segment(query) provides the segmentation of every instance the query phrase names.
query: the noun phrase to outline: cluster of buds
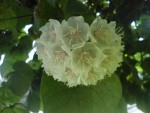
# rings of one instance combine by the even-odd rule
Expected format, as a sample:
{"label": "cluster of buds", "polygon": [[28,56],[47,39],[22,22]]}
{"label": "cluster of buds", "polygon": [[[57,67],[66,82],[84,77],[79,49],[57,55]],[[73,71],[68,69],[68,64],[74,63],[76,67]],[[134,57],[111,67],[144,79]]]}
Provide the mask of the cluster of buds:
{"label": "cluster of buds", "polygon": [[116,23],[114,22],[107,23],[106,19],[101,19],[101,17],[97,17],[90,26],[85,22],[83,16],[73,16],[75,17],[70,17],[67,21],[63,20],[61,24],[56,20],[50,19],[48,23],[39,29],[42,33],[41,37],[36,41],[36,44],[38,57],[42,62],[46,73],[51,76],[56,80],[61,81],[65,83],[70,87],[81,85],[96,85],[97,82],[103,80],[106,76],[111,76],[120,64],[122,60],[122,55],[123,45],[121,45],[121,36],[117,34],[115,29]]}

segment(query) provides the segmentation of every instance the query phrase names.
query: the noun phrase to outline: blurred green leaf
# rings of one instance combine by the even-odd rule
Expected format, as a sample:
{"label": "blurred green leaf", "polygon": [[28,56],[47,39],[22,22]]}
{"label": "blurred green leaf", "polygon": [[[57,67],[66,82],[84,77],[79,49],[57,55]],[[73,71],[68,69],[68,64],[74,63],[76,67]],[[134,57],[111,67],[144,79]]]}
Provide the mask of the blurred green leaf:
{"label": "blurred green leaf", "polygon": [[42,64],[40,60],[38,60],[38,57],[36,53],[35,53],[33,57],[33,60],[29,61],[28,64],[33,68],[31,69],[37,70],[41,67],[41,63]]}
{"label": "blurred green leaf", "polygon": [[25,107],[20,104],[16,104],[15,106],[4,108],[0,113],[29,113],[29,112]]}
{"label": "blurred green leaf", "polygon": [[104,80],[100,82],[95,86],[79,86],[71,88],[68,87],[62,83],[55,80],[51,77],[44,75],[43,76],[41,86],[41,96],[43,104],[44,109],[44,113],[50,113],[48,112],[58,113],[62,112],[63,113],[79,113],[77,112],[86,113],[114,113],[114,111],[116,111],[117,106],[121,98],[121,85],[119,80],[117,76],[113,75],[113,76]]}
{"label": "blurred green leaf", "polygon": [[115,113],[127,113],[127,106],[125,101],[123,97],[122,97],[119,104],[118,103],[118,108]]}
{"label": "blurred green leaf", "polygon": [[77,0],[68,0],[68,1],[65,8],[65,14],[67,19],[68,17],[73,16],[84,15],[88,14],[87,11],[88,13],[87,8],[84,4],[83,6],[83,3]]}
{"label": "blurred green leaf", "polygon": [[37,112],[39,111],[40,107],[40,98],[39,91],[36,90],[38,89],[31,89],[27,98],[27,105],[30,110],[30,111]]}
{"label": "blurred green leaf", "polygon": [[150,58],[147,58],[143,60],[141,64],[141,65],[145,72],[146,71],[149,75],[150,73]]}
{"label": "blurred green leaf", "polygon": [[28,113],[30,112],[26,109],[28,108],[24,108],[26,107],[20,104],[16,104],[13,108],[13,113]]}
{"label": "blurred green leaf", "polygon": [[18,102],[19,98],[20,97],[18,97],[12,93],[12,91],[6,87],[0,87],[0,103],[3,103],[5,105],[10,105],[10,104]]}
{"label": "blurred green leaf", "polygon": [[0,112],[2,113],[14,113],[12,109],[10,108],[6,108],[2,111]]}
{"label": "blurred green leaf", "polygon": [[1,10],[0,17],[0,29],[3,30],[11,29],[15,28],[17,24],[17,20],[15,19],[10,19],[8,18],[12,18],[16,16],[15,12],[12,10],[13,9],[7,6],[5,5],[7,4],[0,4],[0,9],[2,9],[4,10]]}
{"label": "blurred green leaf", "polygon": [[12,58],[14,57],[10,56],[12,55],[6,54],[4,59],[3,62],[3,63],[0,67],[1,76],[4,77],[6,77],[8,73],[11,73],[9,72],[13,71],[12,66],[15,61],[16,60]]}
{"label": "blurred green leaf", "polygon": [[40,16],[43,20],[44,18],[45,23],[44,24],[50,19],[56,18],[54,19],[56,19],[60,17],[62,12],[61,11],[59,7],[57,6],[58,7],[53,7],[49,4],[48,0],[42,0],[39,2],[39,6],[36,13],[37,13],[37,16]]}
{"label": "blurred green leaf", "polygon": [[12,32],[7,30],[8,31],[4,30],[0,30],[0,52],[3,53],[9,53],[10,51],[13,46],[13,44],[14,46],[16,42],[17,41],[12,38]]}
{"label": "blurred green leaf", "polygon": [[19,30],[20,30],[26,26],[26,25],[31,24],[31,19],[33,15],[31,11],[28,9],[24,7],[16,6],[18,7],[14,8],[15,11],[18,17],[19,16],[22,18],[18,18],[18,20],[16,28]]}
{"label": "blurred green leaf", "polygon": [[31,67],[27,64],[22,61],[20,61],[16,62],[13,66],[14,72],[9,73],[9,78],[5,85],[6,86],[11,89],[14,94],[21,97],[22,96],[26,93],[30,86],[34,75],[33,74]]}
{"label": "blurred green leaf", "polygon": [[51,6],[55,7],[56,1],[58,0],[47,0]]}
{"label": "blurred green leaf", "polygon": [[23,36],[23,38],[22,36],[18,44],[12,47],[11,46],[11,50],[10,53],[6,54],[5,55],[4,61],[2,62],[4,62],[0,67],[0,71],[2,76],[5,77],[6,77],[7,74],[12,71],[12,66],[16,61],[21,60],[26,60],[28,58],[28,54],[30,50],[32,47],[32,41],[31,37],[27,36]]}
{"label": "blurred green leaf", "polygon": [[145,113],[149,113],[150,109],[149,104],[150,106],[150,96],[148,94],[144,93],[140,92],[142,93],[138,93],[137,98],[137,102],[136,103],[138,108],[140,109]]}

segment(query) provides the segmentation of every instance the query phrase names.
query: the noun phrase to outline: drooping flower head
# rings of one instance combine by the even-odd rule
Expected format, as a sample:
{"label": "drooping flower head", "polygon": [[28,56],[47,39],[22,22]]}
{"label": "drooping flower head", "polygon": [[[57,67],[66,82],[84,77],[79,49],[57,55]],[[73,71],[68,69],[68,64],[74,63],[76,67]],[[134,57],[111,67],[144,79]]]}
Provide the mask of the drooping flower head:
{"label": "drooping flower head", "polygon": [[115,71],[120,64],[119,64],[122,60],[122,53],[123,47],[121,44],[121,37],[115,33],[115,28],[116,22],[111,22],[108,24],[106,20],[99,17],[94,20],[90,27],[84,20],[83,16],[72,16],[67,21],[63,20],[61,24],[56,20],[50,19],[48,23],[39,29],[43,32],[40,38],[36,43],[38,58],[42,60],[45,71],[48,75],[53,76],[54,79],[61,81],[65,83],[70,87],[81,85],[96,85],[97,82],[103,80],[107,76],[111,76]]}

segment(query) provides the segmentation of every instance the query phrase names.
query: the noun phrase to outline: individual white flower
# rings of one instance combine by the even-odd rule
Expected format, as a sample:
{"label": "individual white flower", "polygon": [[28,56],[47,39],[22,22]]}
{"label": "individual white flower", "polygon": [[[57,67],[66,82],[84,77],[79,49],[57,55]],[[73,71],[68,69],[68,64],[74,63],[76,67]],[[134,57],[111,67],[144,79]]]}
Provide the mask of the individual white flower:
{"label": "individual white flower", "polygon": [[84,22],[84,20],[82,16],[79,16],[75,17],[70,17],[67,21],[63,20],[61,26],[61,34],[62,40],[67,47],[71,49],[76,47],[83,46],[85,42],[89,39],[88,34],[89,30],[89,26],[88,24]]}
{"label": "individual white flower", "polygon": [[41,60],[43,59],[45,55],[44,50],[45,52],[45,46],[44,45],[40,43],[36,43],[35,46],[36,48],[37,46],[37,51],[36,52],[38,55],[38,59]]}
{"label": "individual white flower", "polygon": [[122,60],[123,52],[122,54],[123,45],[122,48],[119,49],[118,47],[118,49],[114,47],[107,47],[107,48],[103,50],[104,54],[108,56],[103,60],[103,62],[101,63],[101,67],[107,69],[107,75],[109,76],[113,74],[120,65],[120,61],[121,63],[123,59]]}
{"label": "individual white flower", "polygon": [[66,68],[69,64],[70,63],[70,59],[69,55],[62,47],[63,44],[62,43],[58,43],[56,44],[50,48],[48,49],[50,49],[49,53],[51,56],[50,60],[49,58],[50,63],[49,68],[50,66],[51,73],[55,79],[59,79],[57,80],[62,81],[63,79],[63,73],[64,73]]}
{"label": "individual white flower", "polygon": [[88,72],[87,76],[86,81],[88,85],[96,85],[98,81],[101,81],[105,78],[107,70],[105,68],[99,67],[101,68],[93,68]]}
{"label": "individual white flower", "polygon": [[90,42],[86,42],[84,46],[79,48],[77,48],[73,50],[72,49],[71,57],[71,61],[72,67],[75,72],[87,72],[93,67],[98,67],[105,57],[105,54],[102,53],[94,44],[95,43]]}
{"label": "individual white flower", "polygon": [[47,44],[47,46],[50,46],[58,42],[60,42],[60,39],[58,37],[58,32],[60,28],[60,24],[59,21],[52,19],[50,19],[48,23],[39,29],[41,32],[42,30],[42,34],[40,39],[38,40],[42,43]]}
{"label": "individual white flower", "polygon": [[66,68],[64,75],[64,77],[67,81],[67,85],[70,87],[76,86],[80,84],[77,82],[79,77],[75,72],[72,72],[74,71],[70,68]]}
{"label": "individual white flower", "polygon": [[[93,22],[90,27],[91,29],[91,35],[90,37],[91,41],[96,42],[98,46],[102,47],[103,46],[108,45],[106,46],[112,45],[121,44],[121,37],[120,37],[115,33],[115,29],[116,23],[114,22],[110,22],[109,25],[105,19],[101,19],[101,17],[97,17],[99,18],[96,18]],[[119,43],[116,42],[120,41],[119,42]]]}

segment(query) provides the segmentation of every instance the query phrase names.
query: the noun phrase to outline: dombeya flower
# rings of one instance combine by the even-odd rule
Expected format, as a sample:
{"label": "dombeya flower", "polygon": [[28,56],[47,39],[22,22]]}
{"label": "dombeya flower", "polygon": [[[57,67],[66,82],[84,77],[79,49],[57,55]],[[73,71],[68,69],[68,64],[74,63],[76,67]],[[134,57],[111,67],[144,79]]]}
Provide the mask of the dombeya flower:
{"label": "dombeya flower", "polygon": [[51,19],[50,19],[48,23],[45,23],[47,24],[39,29],[42,33],[41,38],[39,39],[41,43],[44,43],[48,45],[46,46],[50,46],[58,42],[59,42],[60,38],[59,40],[57,35],[59,34],[57,32],[60,28],[60,24],[57,20]]}
{"label": "dombeya flower", "polygon": [[112,75],[120,65],[122,58],[123,45],[121,43],[121,37],[115,31],[116,23],[114,22],[106,23],[108,22],[104,19],[99,18],[101,17],[97,17],[90,26],[85,22],[83,16],[73,16],[67,20],[63,20],[61,24],[59,21],[52,19],[42,27],[39,29],[42,33],[40,37],[36,42],[35,46],[37,49],[38,58],[42,61],[44,69],[47,75],[53,76],[54,79],[63,82],[70,87],[81,85],[96,85],[97,82],[102,80]]}
{"label": "dombeya flower", "polygon": [[85,72],[89,71],[92,67],[98,67],[104,59],[106,56],[94,43],[90,42],[86,42],[84,46],[79,48],[74,49],[73,51],[72,49],[71,56],[71,62],[73,70],[79,72]]}
{"label": "dombeya flower", "polygon": [[63,20],[61,26],[61,33],[62,37],[61,35],[62,40],[67,47],[71,49],[72,49],[79,46],[83,46],[88,39],[89,39],[88,34],[89,30],[89,26],[88,24],[84,22],[84,20],[82,16],[79,16],[75,17],[70,17],[68,20],[68,21]]}
{"label": "dombeya flower", "polygon": [[[101,17],[97,17],[99,18],[96,18],[93,22],[90,27],[91,31],[91,35],[90,37],[91,41],[96,42],[98,46],[102,47],[106,45],[108,46],[112,45],[121,44],[121,40],[120,36],[119,36],[115,33],[115,29],[116,23],[114,22],[110,22],[109,25],[105,19],[101,19]],[[119,41],[119,43],[116,42]]]}

